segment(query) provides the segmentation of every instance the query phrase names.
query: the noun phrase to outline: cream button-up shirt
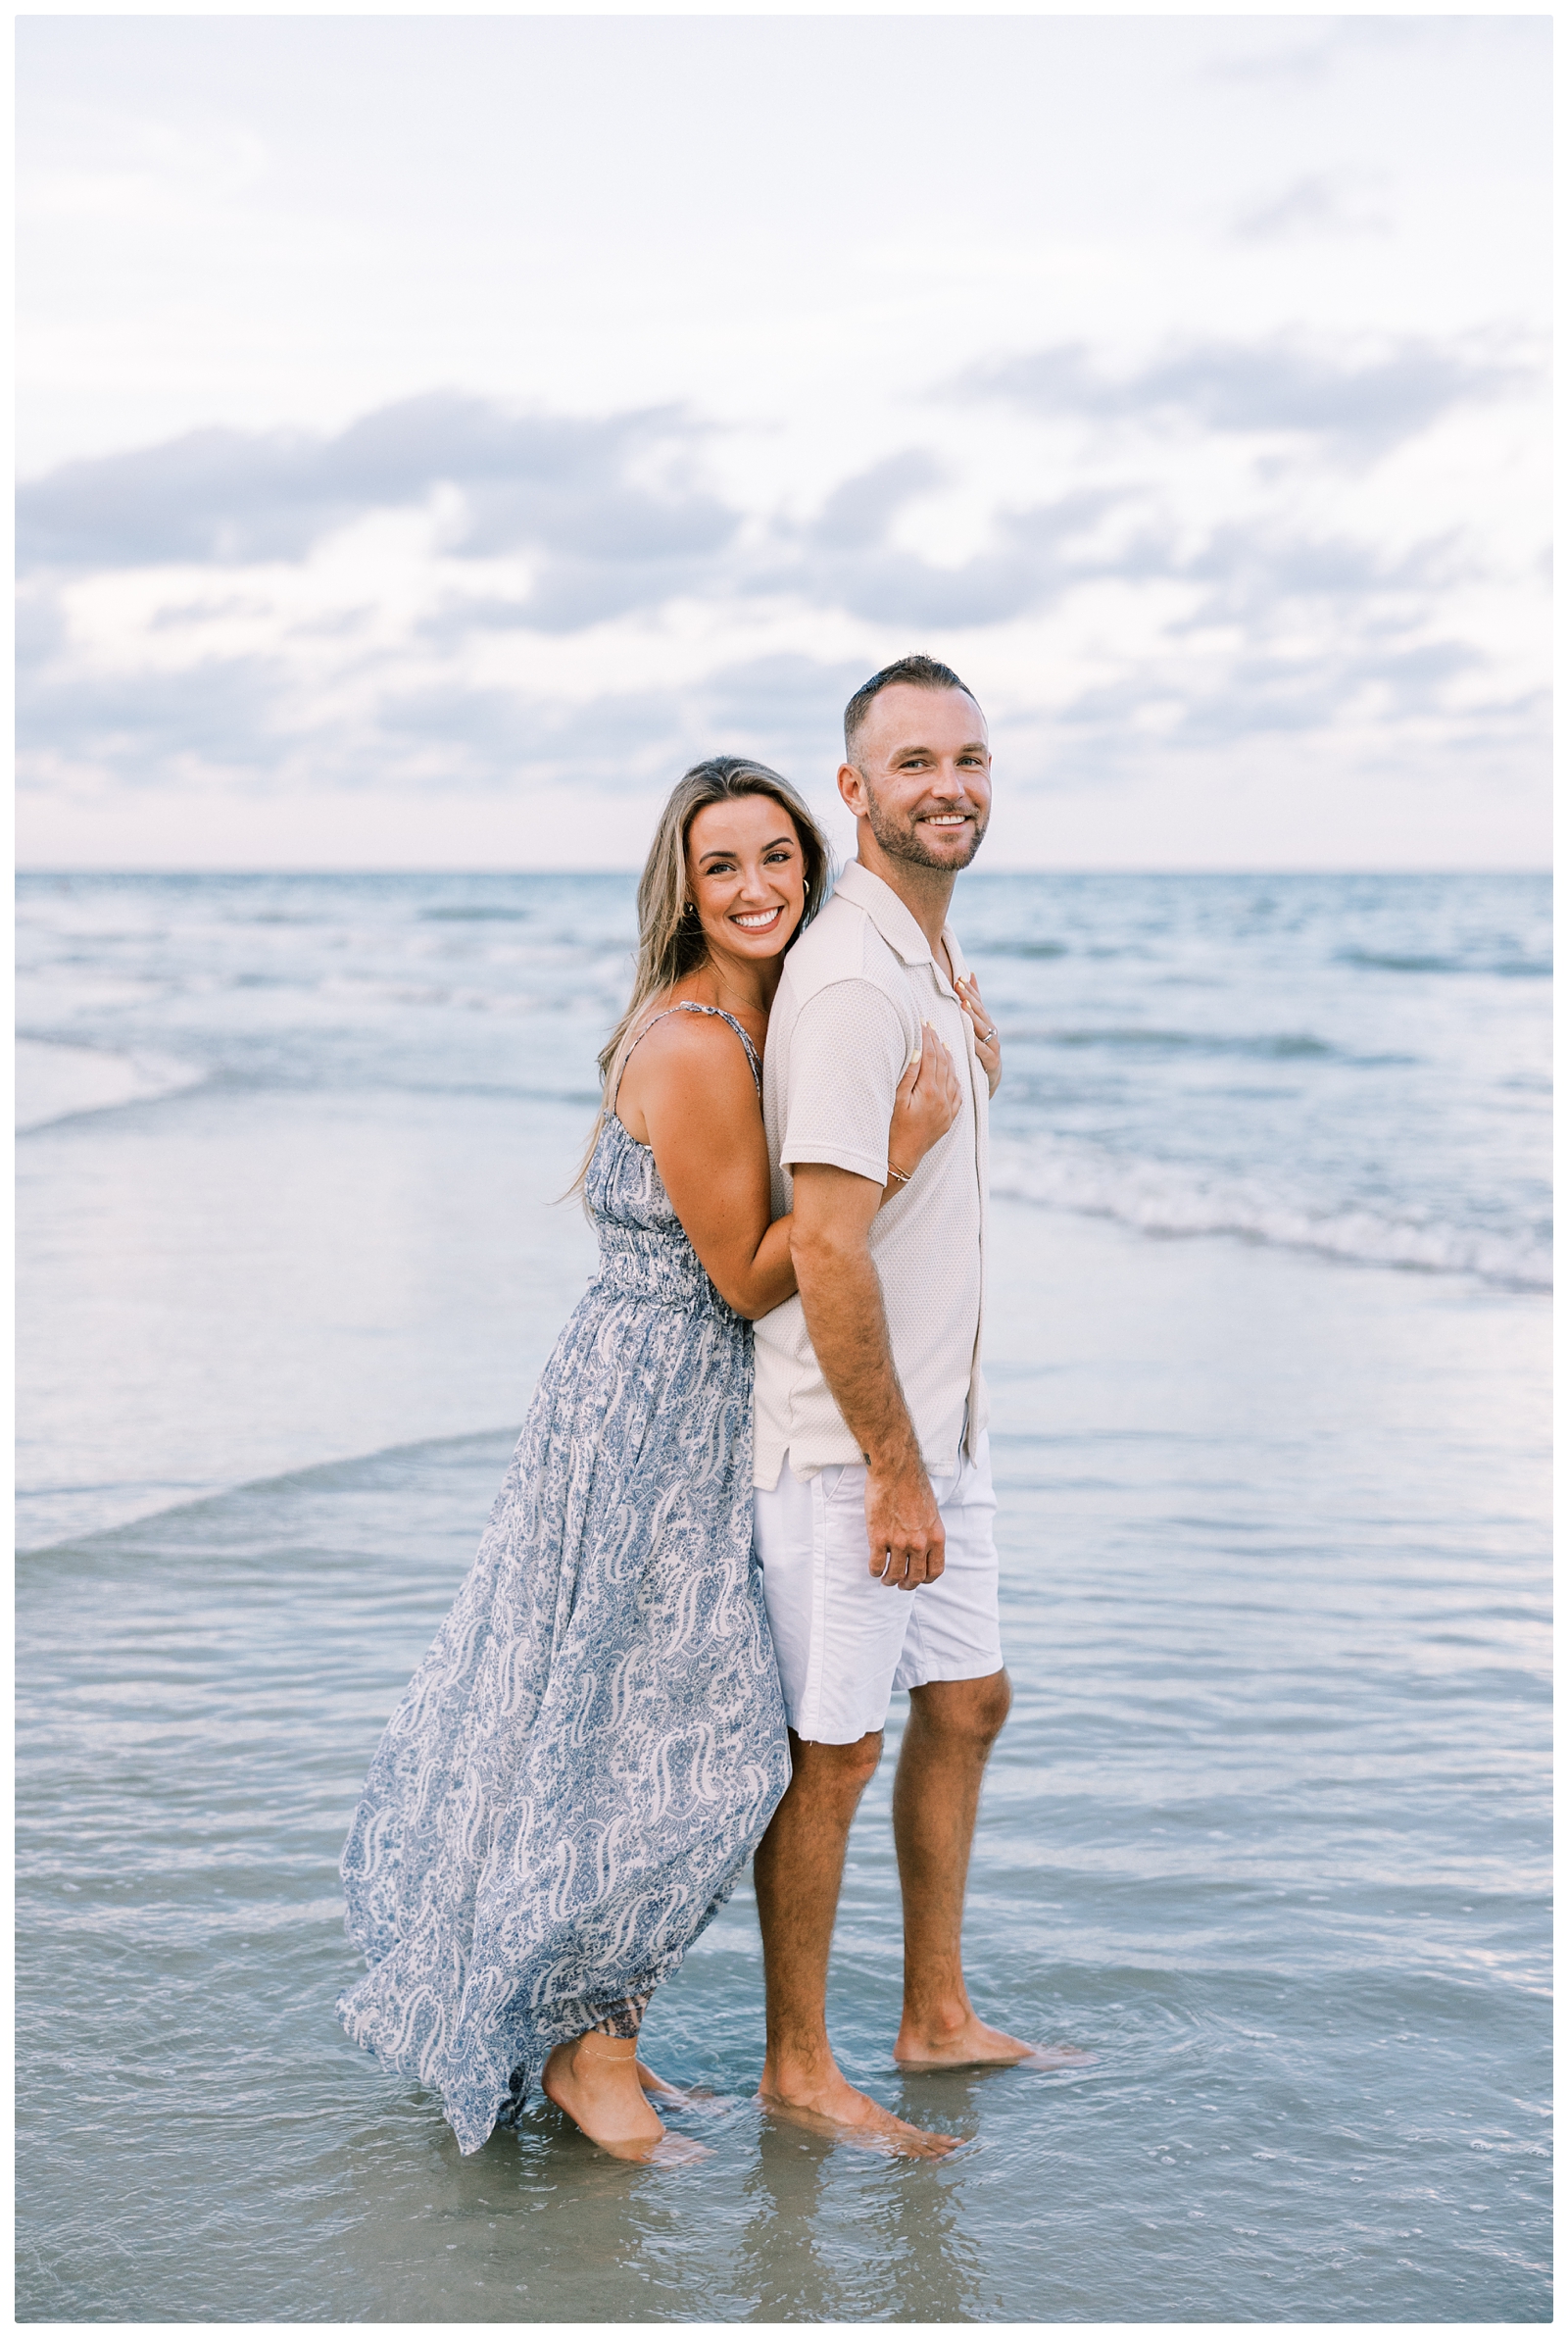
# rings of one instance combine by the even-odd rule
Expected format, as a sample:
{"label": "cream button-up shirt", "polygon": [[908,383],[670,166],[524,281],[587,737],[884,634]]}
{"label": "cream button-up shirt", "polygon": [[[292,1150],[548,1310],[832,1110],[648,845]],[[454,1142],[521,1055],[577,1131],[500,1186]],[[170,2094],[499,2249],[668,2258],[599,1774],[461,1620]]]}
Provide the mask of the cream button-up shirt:
{"label": "cream button-up shirt", "polygon": [[[885,882],[857,862],[846,868],[822,912],[788,954],[769,1020],[762,1080],[775,1218],[793,1208],[793,1166],[827,1162],[882,1185],[887,1181],[887,1137],[898,1081],[916,1051],[922,1020],[933,1024],[954,1058],[962,1096],[959,1118],[872,1222],[868,1241],[881,1284],[893,1358],[926,1467],[934,1476],[956,1471],[961,1438],[972,1456],[989,1410],[979,1363],[985,1261],[989,1088],[967,1015],[912,915]],[[756,1322],[756,1485],[775,1486],[786,1452],[798,1478],[864,1457],[821,1375],[798,1295]],[[942,935],[956,974],[968,970],[953,933]]]}

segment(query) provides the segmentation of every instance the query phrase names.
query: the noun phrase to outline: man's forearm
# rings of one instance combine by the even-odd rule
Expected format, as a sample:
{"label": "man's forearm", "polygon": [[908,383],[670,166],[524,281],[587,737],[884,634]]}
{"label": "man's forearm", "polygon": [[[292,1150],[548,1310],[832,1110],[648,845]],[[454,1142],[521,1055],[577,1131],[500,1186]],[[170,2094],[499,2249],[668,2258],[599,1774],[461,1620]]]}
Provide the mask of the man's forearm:
{"label": "man's forearm", "polygon": [[892,1590],[911,1591],[941,1575],[945,1562],[945,1531],[894,1365],[879,1279],[869,1249],[869,1231],[882,1196],[862,1176],[829,1165],[800,1165],[796,1171],[792,1254],[808,1328],[822,1375],[868,1464],[865,1498],[868,1570]]}
{"label": "man's forearm", "polygon": [[796,1238],[792,1251],[808,1331],[828,1388],[867,1460],[888,1467],[918,1458],[918,1445],[893,1361],[879,1278],[864,1239]]}

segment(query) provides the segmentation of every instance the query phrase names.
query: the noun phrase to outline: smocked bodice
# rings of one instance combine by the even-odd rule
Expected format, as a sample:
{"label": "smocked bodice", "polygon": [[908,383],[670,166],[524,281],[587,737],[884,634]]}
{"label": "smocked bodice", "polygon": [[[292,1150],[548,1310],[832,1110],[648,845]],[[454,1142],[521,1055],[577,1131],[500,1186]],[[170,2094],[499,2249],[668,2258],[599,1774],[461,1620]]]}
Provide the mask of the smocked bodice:
{"label": "smocked bodice", "polygon": [[589,1289],[641,1298],[656,1304],[688,1309],[713,1309],[730,1318],[734,1314],[719,1296],[698,1259],[661,1181],[651,1149],[635,1141],[612,1113],[606,1116],[586,1175],[585,1192],[599,1244],[601,1260]]}
{"label": "smocked bodice", "polygon": [[[742,1321],[719,1296],[696,1255],[662,1183],[651,1148],[633,1139],[612,1109],[606,1114],[585,1179],[585,1197],[593,1217],[600,1247],[600,1264],[589,1290],[639,1298],[672,1308],[715,1310],[733,1322]],[[620,1059],[621,1073],[630,1055],[656,1024],[673,1015],[692,1014],[724,1021],[741,1042],[760,1098],[760,1064],[751,1039],[737,1019],[720,1008],[684,1000],[649,1019]]]}

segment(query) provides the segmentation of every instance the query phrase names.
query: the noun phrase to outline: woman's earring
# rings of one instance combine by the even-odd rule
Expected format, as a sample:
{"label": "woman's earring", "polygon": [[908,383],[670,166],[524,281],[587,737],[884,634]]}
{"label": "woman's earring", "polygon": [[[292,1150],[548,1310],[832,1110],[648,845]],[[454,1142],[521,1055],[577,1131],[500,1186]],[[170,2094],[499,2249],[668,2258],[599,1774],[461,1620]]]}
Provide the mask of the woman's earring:
{"label": "woman's earring", "polygon": [[689,918],[696,916],[696,904],[688,899],[683,908],[683,916]]}

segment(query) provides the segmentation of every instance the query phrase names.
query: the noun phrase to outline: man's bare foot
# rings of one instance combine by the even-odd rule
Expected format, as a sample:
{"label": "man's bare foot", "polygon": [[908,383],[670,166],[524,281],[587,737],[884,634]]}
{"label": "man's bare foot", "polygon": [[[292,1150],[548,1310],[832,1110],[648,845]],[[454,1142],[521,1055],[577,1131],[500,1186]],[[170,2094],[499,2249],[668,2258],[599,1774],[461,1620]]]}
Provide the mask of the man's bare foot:
{"label": "man's bare foot", "polygon": [[618,2159],[660,2164],[671,2164],[710,2156],[704,2147],[668,2134],[644,2093],[634,2040],[612,2039],[599,2032],[591,2032],[554,2049],[540,2077],[542,2090],[596,2145]]}
{"label": "man's bare foot", "polygon": [[774,2116],[853,2145],[887,2155],[939,2160],[958,2148],[958,2139],[920,2129],[899,2118],[846,2081],[835,2067],[827,2078],[786,2081],[788,2091],[774,2091],[782,2082],[766,2070],[757,2099]]}
{"label": "man's bare foot", "polygon": [[1069,2045],[1036,2046],[988,2025],[972,2013],[958,2025],[918,2027],[906,2016],[894,2046],[894,2060],[901,2068],[925,2070],[975,2067],[1019,2067],[1050,2069],[1093,2061],[1093,2055]]}

